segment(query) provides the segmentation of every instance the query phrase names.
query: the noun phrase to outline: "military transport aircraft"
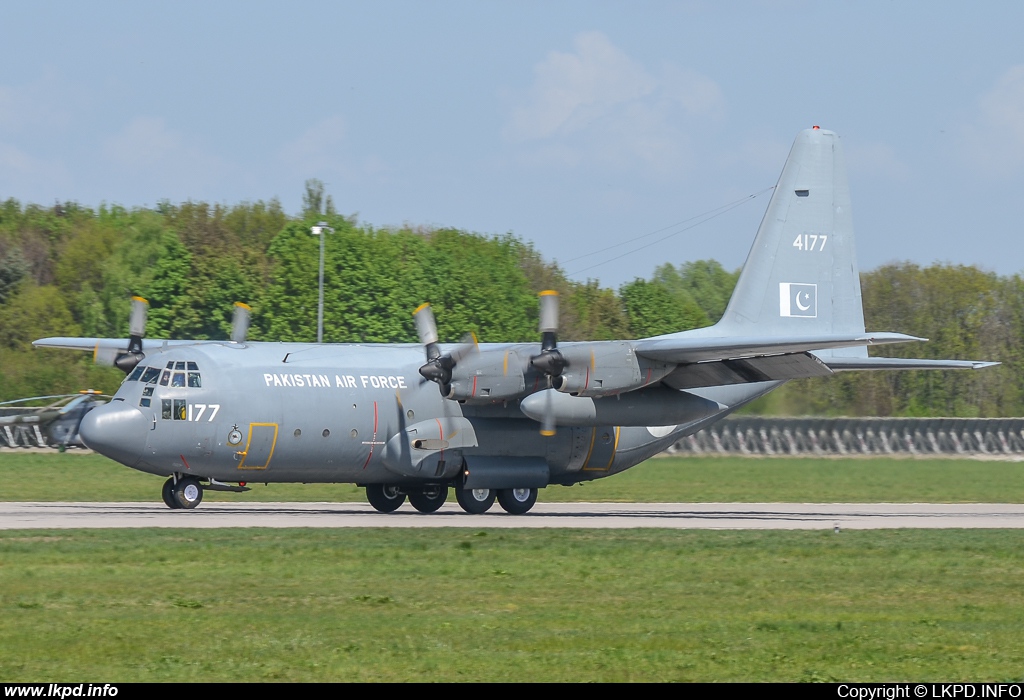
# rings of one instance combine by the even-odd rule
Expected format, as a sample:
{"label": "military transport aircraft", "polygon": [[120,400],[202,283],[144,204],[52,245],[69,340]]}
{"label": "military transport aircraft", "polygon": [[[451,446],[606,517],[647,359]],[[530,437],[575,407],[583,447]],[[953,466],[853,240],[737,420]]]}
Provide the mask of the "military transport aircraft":
{"label": "military transport aircraft", "polygon": [[892,332],[865,332],[848,186],[840,141],[835,133],[815,127],[797,136],[723,318],[711,327],[634,340],[557,343],[557,294],[542,292],[539,344],[440,344],[429,305],[414,311],[421,345],[246,342],[247,308],[241,308],[231,341],[144,340],[146,303],[136,298],[129,339],[46,338],[35,346],[93,350],[98,362],[116,365],[129,374],[110,403],[87,413],[79,430],[87,446],[129,467],[169,477],[162,491],[170,508],[195,508],[206,490],[244,490],[246,482],[345,482],[365,486],[368,501],[380,512],[393,512],[407,499],[423,514],[438,510],[453,487],[459,505],[470,514],[487,512],[496,500],[508,513],[523,514],[534,505],[539,488],[606,477],[630,468],[790,380],[856,370],[977,368],[998,363],[869,357],[866,347],[923,339]]}

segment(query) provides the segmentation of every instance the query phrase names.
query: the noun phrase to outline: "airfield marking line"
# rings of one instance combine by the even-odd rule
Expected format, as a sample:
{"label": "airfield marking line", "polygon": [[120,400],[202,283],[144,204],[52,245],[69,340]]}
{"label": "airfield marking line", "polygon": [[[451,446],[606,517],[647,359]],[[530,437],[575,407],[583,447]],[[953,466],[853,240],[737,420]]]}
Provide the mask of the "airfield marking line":
{"label": "airfield marking line", "polygon": [[1024,504],[762,503],[538,503],[528,515],[511,516],[496,508],[486,515],[467,515],[456,504],[447,504],[434,514],[423,515],[406,506],[392,514],[379,514],[366,503],[231,503],[207,502],[194,510],[169,510],[160,502],[95,503],[91,502],[0,502],[0,529],[138,528],[335,527],[567,528],[606,529],[646,528],[786,530],[809,529],[830,530],[834,529],[959,528],[1003,528],[1024,529]]}

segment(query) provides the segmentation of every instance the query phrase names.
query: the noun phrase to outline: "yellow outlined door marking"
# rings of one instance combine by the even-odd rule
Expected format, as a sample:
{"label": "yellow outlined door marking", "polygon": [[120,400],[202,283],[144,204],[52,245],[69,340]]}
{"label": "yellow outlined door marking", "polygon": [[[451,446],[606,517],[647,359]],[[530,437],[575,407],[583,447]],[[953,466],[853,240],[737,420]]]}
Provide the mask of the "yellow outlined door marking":
{"label": "yellow outlined door marking", "polygon": [[244,456],[237,469],[262,470],[267,469],[275,449],[278,432],[278,423],[250,423],[248,439],[244,452]]}

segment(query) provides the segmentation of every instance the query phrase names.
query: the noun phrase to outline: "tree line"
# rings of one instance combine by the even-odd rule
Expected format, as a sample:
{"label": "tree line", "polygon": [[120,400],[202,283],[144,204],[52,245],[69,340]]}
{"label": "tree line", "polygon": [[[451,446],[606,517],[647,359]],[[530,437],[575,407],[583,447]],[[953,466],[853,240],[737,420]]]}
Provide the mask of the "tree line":
{"label": "tree line", "polygon": [[[545,261],[532,246],[512,235],[490,236],[445,228],[376,228],[338,213],[318,182],[307,183],[303,214],[288,216],[276,200],[229,205],[189,202],[137,209],[105,204],[94,209],[69,202],[47,207],[10,200],[0,202],[0,400],[93,388],[113,393],[123,374],[93,365],[89,356],[31,349],[31,340],[53,335],[127,337],[130,295],[140,295],[151,301],[147,337],[211,339],[228,337],[234,301],[243,301],[254,307],[250,337],[255,340],[311,341],[316,339],[319,242],[309,226],[323,219],[334,230],[325,239],[324,341],[329,342],[417,342],[411,311],[426,300],[433,305],[442,341],[455,341],[471,330],[482,341],[538,342],[536,292],[552,288],[561,292],[561,340],[635,338],[710,325],[721,317],[738,276],[712,260],[662,264],[649,279],[637,279],[616,290],[568,279],[556,263]],[[886,355],[1001,360],[1002,367],[978,372],[842,373],[830,379],[793,382],[750,408],[754,411],[777,414],[1002,416],[1024,414],[1024,380],[1019,343],[1024,327],[1024,283],[1018,275],[1000,276],[968,266],[934,265],[926,268],[904,262],[861,273],[867,329],[898,331],[931,338],[931,343],[887,346]]]}

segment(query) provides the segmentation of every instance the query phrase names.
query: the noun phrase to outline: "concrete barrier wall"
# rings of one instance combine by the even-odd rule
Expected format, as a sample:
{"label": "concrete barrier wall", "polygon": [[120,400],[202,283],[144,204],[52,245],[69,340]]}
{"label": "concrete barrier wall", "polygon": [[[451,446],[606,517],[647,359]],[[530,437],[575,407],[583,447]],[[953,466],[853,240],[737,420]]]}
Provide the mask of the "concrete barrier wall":
{"label": "concrete barrier wall", "polygon": [[800,456],[901,455],[1024,456],[1024,418],[976,419],[950,418],[787,418],[731,417],[676,443],[667,452],[678,454],[784,455]]}

